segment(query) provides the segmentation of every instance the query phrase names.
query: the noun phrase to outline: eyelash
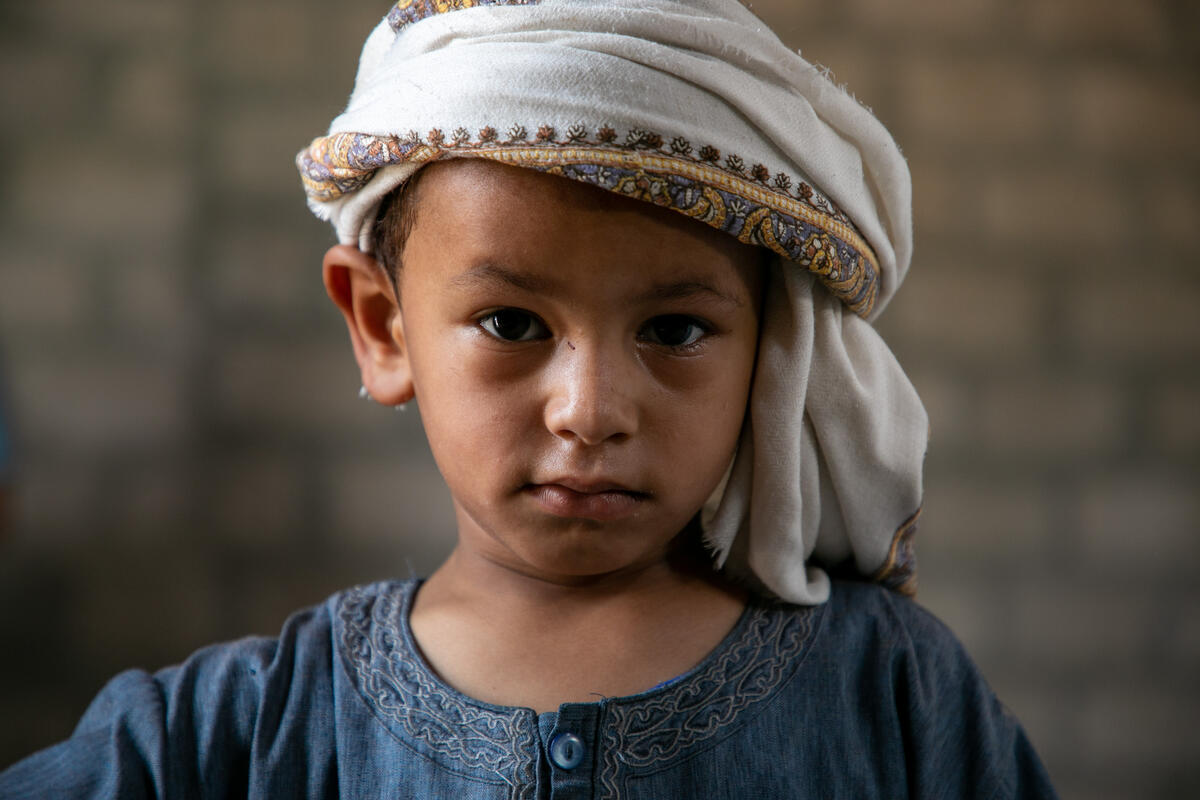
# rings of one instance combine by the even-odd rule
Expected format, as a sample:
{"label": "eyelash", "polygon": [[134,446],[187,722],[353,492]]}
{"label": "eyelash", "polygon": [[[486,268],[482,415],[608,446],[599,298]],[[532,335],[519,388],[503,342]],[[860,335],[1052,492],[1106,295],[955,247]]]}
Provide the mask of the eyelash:
{"label": "eyelash", "polygon": [[[703,340],[713,332],[712,326],[703,320],[684,314],[666,314],[650,318],[639,330],[639,338],[656,346],[663,347],[671,351],[681,353],[694,351],[703,345]],[[518,308],[502,308],[489,311],[476,319],[476,323],[486,334],[499,341],[509,343],[518,343],[543,339],[550,335],[545,325],[536,315]],[[652,326],[656,323],[662,324],[667,321],[684,324],[695,331],[688,335],[682,343],[674,344],[663,342],[657,332],[651,337],[644,335],[653,330]],[[526,325],[517,336],[511,338],[502,334],[500,328],[506,324],[498,319],[502,315],[519,315]],[[507,323],[518,322],[510,317]]]}
{"label": "eyelash", "polygon": [[655,317],[645,323],[639,333],[651,330],[655,322],[662,323],[669,320],[675,323],[682,323],[695,330],[694,334],[687,336],[685,341],[679,344],[671,344],[661,341],[651,342],[677,352],[689,352],[697,349],[703,345],[703,340],[713,332],[712,326],[700,319],[684,314],[668,314]]}
{"label": "eyelash", "polygon": [[[533,314],[516,308],[502,308],[489,311],[477,319],[476,324],[492,337],[500,341],[514,343],[534,340],[544,338],[548,333],[545,324]],[[497,327],[497,319],[502,315],[519,315],[528,323],[529,329],[533,329],[539,334],[534,337],[525,337],[526,331],[522,331],[521,335],[516,338],[510,338],[501,334]],[[486,323],[492,323],[492,328]]]}

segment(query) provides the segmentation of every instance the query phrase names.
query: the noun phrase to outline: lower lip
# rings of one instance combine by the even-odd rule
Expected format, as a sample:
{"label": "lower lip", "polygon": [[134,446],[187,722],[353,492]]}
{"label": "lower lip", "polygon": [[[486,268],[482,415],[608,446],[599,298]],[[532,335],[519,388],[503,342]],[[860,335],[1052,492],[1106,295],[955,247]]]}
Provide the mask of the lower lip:
{"label": "lower lip", "polygon": [[598,521],[612,521],[630,517],[638,508],[645,496],[633,492],[615,491],[605,491],[593,493],[582,493],[557,484],[542,484],[528,487],[526,491],[542,509],[553,515],[566,518],[588,519]]}

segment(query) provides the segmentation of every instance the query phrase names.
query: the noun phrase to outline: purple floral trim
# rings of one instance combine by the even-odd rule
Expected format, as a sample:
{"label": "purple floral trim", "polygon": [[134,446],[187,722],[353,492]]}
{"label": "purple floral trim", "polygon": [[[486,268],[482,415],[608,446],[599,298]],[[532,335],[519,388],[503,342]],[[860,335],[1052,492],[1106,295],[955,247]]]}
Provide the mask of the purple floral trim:
{"label": "purple floral trim", "polygon": [[392,30],[398,32],[404,27],[427,17],[452,11],[487,5],[533,5],[539,0],[398,0],[385,18]]}
{"label": "purple floral trim", "polygon": [[656,133],[633,129],[621,136],[609,126],[601,126],[592,137],[583,125],[572,125],[562,134],[552,126],[542,126],[533,131],[518,123],[503,131],[487,125],[474,136],[462,126],[448,132],[435,128],[423,136],[413,130],[401,137],[343,133],[317,139],[296,158],[309,199],[326,203],[362,188],[381,167],[406,163],[425,163],[454,156],[486,158],[555,174],[675,210],[737,237],[740,241],[762,246],[808,269],[857,315],[869,316],[879,292],[877,257],[847,216],[809,183],[757,163],[748,165],[736,154],[724,154],[710,144],[697,147],[682,137],[666,138]]}
{"label": "purple floral trim", "polygon": [[898,528],[894,535],[887,559],[871,578],[875,582],[906,596],[915,596],[917,589],[917,569],[915,547],[915,536],[921,509],[919,509]]}

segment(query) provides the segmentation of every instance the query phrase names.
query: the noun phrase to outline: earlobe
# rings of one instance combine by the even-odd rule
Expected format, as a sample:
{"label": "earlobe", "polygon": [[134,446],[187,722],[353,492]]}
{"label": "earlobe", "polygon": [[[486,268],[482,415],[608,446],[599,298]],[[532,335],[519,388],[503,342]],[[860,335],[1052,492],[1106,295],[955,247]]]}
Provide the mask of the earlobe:
{"label": "earlobe", "polygon": [[355,356],[360,368],[362,384],[377,402],[387,405],[399,405],[413,398],[414,390],[403,332],[401,313],[393,286],[384,271],[372,257],[349,245],[338,245],[328,249],[323,261],[323,279],[328,295],[345,317]]}

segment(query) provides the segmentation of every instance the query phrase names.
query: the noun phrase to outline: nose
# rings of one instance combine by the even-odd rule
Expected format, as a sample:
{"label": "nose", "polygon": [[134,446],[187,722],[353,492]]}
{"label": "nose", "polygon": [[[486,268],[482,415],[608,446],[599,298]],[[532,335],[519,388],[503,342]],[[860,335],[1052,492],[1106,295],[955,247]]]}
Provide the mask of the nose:
{"label": "nose", "polygon": [[558,348],[547,374],[548,385],[544,416],[547,429],[558,437],[587,445],[623,441],[637,432],[639,417],[636,399],[637,367],[632,354],[624,354],[618,344],[606,345],[575,340]]}

